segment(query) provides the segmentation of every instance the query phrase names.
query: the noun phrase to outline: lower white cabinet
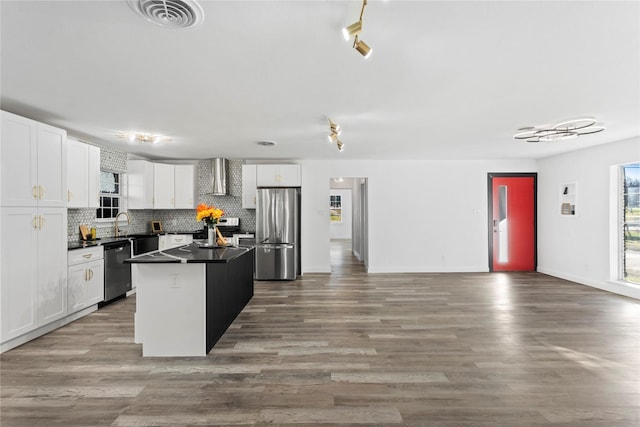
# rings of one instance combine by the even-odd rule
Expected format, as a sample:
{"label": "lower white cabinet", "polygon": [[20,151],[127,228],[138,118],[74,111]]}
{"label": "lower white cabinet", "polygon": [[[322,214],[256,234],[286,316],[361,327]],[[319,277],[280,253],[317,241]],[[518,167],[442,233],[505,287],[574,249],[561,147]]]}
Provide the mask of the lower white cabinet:
{"label": "lower white cabinet", "polygon": [[7,342],[65,317],[67,313],[67,209],[61,208],[1,207],[0,212],[0,290],[1,312],[0,343]]}
{"label": "lower white cabinet", "polygon": [[159,236],[158,250],[165,250],[185,245],[191,244],[193,241],[193,235],[179,234],[167,234],[163,235]]}
{"label": "lower white cabinet", "polygon": [[67,292],[69,313],[74,313],[96,304],[104,300],[104,254],[102,246],[84,248],[72,250],[68,252],[68,285]]}

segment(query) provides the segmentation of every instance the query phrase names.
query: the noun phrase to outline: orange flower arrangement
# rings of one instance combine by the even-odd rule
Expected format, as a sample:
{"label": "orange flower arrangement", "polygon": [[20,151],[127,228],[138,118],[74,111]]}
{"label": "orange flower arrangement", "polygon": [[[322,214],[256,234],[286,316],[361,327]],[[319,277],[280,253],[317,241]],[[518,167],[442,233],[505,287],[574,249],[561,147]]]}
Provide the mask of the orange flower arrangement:
{"label": "orange flower arrangement", "polygon": [[204,220],[206,224],[210,226],[218,223],[218,220],[224,215],[224,211],[214,206],[210,206],[200,202],[196,209],[196,218],[198,222]]}

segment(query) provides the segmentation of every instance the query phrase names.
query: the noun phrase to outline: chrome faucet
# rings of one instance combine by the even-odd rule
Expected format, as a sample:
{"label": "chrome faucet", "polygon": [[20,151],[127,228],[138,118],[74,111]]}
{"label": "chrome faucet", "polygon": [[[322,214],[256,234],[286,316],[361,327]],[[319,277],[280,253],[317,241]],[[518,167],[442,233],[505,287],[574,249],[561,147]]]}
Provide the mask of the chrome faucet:
{"label": "chrome faucet", "polygon": [[127,222],[130,226],[130,218],[127,212],[126,211],[122,211],[118,213],[115,218],[115,237],[119,237],[119,233],[120,231],[118,225],[118,219],[120,215],[125,215],[127,219]]}

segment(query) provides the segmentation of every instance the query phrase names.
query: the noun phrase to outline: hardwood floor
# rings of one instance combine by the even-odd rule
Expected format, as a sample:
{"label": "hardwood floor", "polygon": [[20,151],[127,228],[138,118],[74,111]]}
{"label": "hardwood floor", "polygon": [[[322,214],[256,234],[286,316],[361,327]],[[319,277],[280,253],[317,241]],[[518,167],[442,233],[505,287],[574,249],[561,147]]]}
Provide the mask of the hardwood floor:
{"label": "hardwood floor", "polygon": [[254,298],[206,358],[141,358],[141,347],[133,343],[133,317],[135,296],[119,301],[65,327],[1,355],[1,426],[88,426],[317,425],[508,426],[536,425],[593,426],[640,426],[640,305],[637,301],[536,273],[416,274],[365,274],[361,264],[350,255],[345,241],[339,241],[332,249],[333,274],[308,274],[294,282],[257,282]]}

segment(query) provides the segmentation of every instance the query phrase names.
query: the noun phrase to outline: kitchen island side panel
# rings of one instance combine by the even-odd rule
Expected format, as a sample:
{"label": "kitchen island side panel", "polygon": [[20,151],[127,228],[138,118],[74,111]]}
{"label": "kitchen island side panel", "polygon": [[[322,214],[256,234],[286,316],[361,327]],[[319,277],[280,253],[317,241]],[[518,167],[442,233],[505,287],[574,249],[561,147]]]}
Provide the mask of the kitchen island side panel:
{"label": "kitchen island side panel", "polygon": [[206,356],[205,337],[206,306],[204,296],[206,287],[205,264],[169,263],[157,264],[132,264],[132,268],[136,271],[137,285],[135,324],[136,338],[142,345],[142,356],[170,357],[175,356]]}
{"label": "kitchen island side panel", "polygon": [[254,268],[254,249],[226,263],[207,263],[206,281],[207,285],[206,295],[207,307],[206,319],[207,331],[207,353],[215,345],[253,296],[254,290],[253,272]]}

